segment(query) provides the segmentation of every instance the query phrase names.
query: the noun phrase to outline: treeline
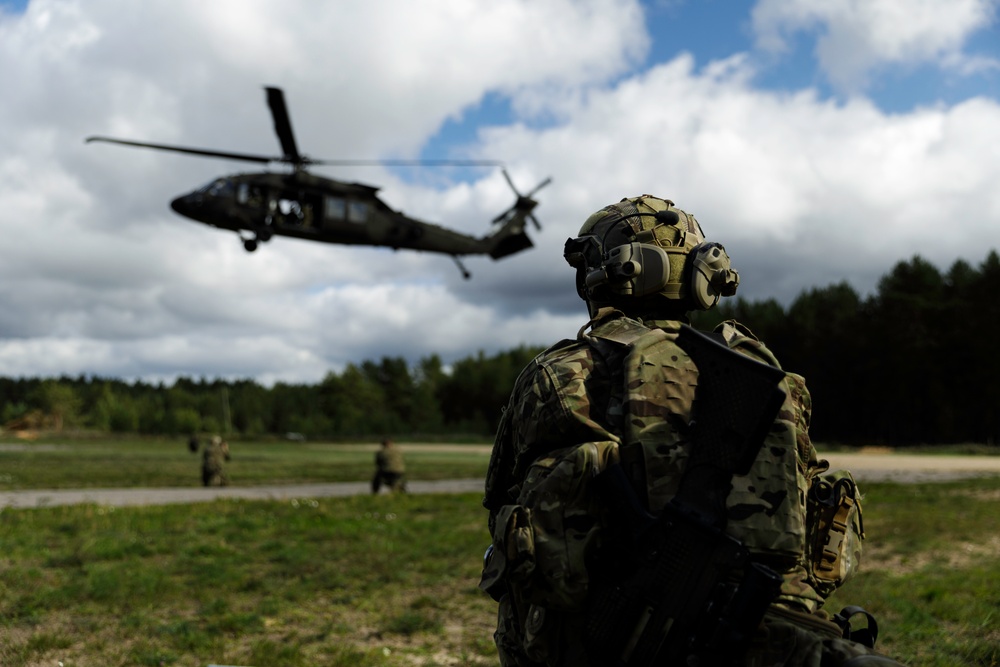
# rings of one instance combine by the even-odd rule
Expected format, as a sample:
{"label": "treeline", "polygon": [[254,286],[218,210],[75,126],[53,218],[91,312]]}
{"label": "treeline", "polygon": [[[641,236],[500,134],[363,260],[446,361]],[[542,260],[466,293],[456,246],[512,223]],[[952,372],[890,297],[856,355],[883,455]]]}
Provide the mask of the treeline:
{"label": "treeline", "polygon": [[[993,444],[1000,441],[1000,357],[994,337],[1000,329],[1000,257],[992,251],[978,267],[959,260],[945,274],[920,257],[899,263],[880,281],[874,294],[863,298],[846,283],[804,291],[786,308],[774,300],[750,302],[740,299],[697,317],[695,324],[704,330],[730,317],[745,323],[775,352],[785,369],[805,375],[814,400],[812,438],[823,443],[907,445],[968,442]],[[308,437],[352,438],[384,435],[490,436],[518,372],[541,348],[523,347],[489,356],[482,354],[455,362],[447,372],[440,358],[432,355],[413,366],[394,356],[347,366],[342,373],[329,373],[319,385],[279,384],[266,388],[251,380],[232,381],[180,378],[170,386],[93,377],[46,379],[0,379],[0,424],[9,429],[89,429],[111,432],[177,435],[210,432],[255,436],[298,433]]]}
{"label": "treeline", "polygon": [[876,292],[863,300],[846,282],[803,292],[787,309],[772,300],[750,303],[740,300],[707,314],[697,322],[702,328],[729,317],[745,323],[774,351],[785,369],[804,375],[813,398],[812,439],[825,443],[909,445],[914,444],[970,443],[1000,443],[1000,357],[995,337],[1000,329],[1000,257],[992,250],[977,268],[960,259],[945,274],[919,256],[899,263],[879,281]]}
{"label": "treeline", "polygon": [[455,362],[447,373],[439,356],[424,358],[414,369],[402,358],[394,357],[348,365],[342,373],[329,372],[322,382],[313,385],[280,383],[268,388],[252,380],[231,381],[181,378],[169,385],[86,376],[51,379],[22,379],[0,378],[0,425],[9,430],[94,430],[103,432],[178,435],[193,433],[230,433],[246,436],[299,434],[310,437],[354,438],[386,435],[489,436],[498,421],[500,410],[520,369],[542,349],[523,347],[489,356],[481,354]]}

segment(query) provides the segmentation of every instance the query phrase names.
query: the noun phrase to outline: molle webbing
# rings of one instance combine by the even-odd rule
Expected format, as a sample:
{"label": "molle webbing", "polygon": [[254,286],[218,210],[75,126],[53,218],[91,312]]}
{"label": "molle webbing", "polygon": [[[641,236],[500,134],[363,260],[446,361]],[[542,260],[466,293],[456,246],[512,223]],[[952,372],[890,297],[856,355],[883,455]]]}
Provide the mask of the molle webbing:
{"label": "molle webbing", "polygon": [[[621,438],[620,458],[631,484],[650,512],[658,513],[676,494],[691,452],[690,428],[698,371],[691,358],[675,343],[681,322],[657,321],[658,328],[649,328],[640,321],[622,316],[598,318],[587,339],[598,353],[606,357],[612,374],[610,385],[622,387],[622,397],[611,401],[611,406],[620,405],[620,416],[607,424]],[[795,400],[789,395],[748,475],[736,475],[727,503],[728,521],[727,532],[783,571],[805,553],[807,481],[797,467]],[[740,325],[728,323],[716,329],[730,348],[777,367],[772,354]],[[788,393],[787,381],[782,388]]]}
{"label": "molle webbing", "polygon": [[848,539],[849,525],[849,517],[855,506],[856,502],[853,496],[845,496],[830,520],[827,543],[818,546],[817,551],[822,553],[815,566],[814,573],[818,580],[836,582],[844,578],[842,561],[844,549],[844,542]]}
{"label": "molle webbing", "polygon": [[612,378],[611,385],[622,387],[622,395],[616,403],[621,406],[621,417],[614,422],[623,442],[620,451],[622,464],[633,487],[650,511],[659,512],[675,493],[687,459],[690,445],[686,438],[697,379],[697,370],[692,361],[676,343],[677,330],[650,329],[638,321],[622,317],[598,325],[588,337],[601,354],[618,356],[623,362],[609,364],[612,372],[620,375]]}

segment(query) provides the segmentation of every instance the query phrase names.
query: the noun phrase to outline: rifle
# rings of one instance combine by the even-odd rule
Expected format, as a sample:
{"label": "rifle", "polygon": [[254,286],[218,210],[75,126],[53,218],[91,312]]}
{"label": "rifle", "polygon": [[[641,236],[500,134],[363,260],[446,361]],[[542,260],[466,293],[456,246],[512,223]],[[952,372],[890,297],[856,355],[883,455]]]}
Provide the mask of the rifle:
{"label": "rifle", "polygon": [[778,387],[785,375],[781,370],[751,359],[683,324],[677,342],[698,366],[699,378],[694,407],[691,454],[676,495],[659,516],[652,516],[642,505],[621,466],[611,466],[598,477],[599,489],[610,506],[613,518],[632,528],[609,579],[596,584],[588,605],[585,645],[595,664],[640,667],[651,665],[727,665],[744,653],[767,608],[779,594],[782,578],[768,567],[749,561],[749,551],[737,540],[725,534],[726,502],[735,474],[747,474],[785,397]]}

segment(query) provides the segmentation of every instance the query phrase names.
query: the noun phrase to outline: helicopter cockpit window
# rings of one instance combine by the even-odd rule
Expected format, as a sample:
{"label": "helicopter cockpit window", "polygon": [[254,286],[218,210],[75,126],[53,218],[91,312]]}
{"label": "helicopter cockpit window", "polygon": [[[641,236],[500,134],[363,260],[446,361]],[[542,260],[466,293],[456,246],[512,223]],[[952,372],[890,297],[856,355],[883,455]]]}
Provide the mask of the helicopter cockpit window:
{"label": "helicopter cockpit window", "polygon": [[220,196],[234,193],[233,192],[233,184],[227,179],[217,179],[204,188],[203,191],[209,195],[214,196]]}
{"label": "helicopter cockpit window", "polygon": [[340,197],[333,197],[329,196],[325,198],[325,218],[329,220],[342,220],[345,218],[346,208],[346,203],[344,199]]}
{"label": "helicopter cockpit window", "polygon": [[369,207],[367,202],[361,202],[351,201],[348,206],[348,221],[356,223],[363,223],[367,221]]}
{"label": "helicopter cockpit window", "polygon": [[264,197],[261,191],[260,187],[244,182],[236,185],[236,199],[239,204],[254,208],[258,208],[264,206]]}

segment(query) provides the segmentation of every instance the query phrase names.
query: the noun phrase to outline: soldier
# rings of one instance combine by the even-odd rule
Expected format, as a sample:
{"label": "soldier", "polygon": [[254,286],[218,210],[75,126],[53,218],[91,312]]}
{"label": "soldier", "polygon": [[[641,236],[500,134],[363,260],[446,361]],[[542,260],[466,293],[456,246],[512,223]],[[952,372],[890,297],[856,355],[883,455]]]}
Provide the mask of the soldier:
{"label": "soldier", "polygon": [[205,447],[203,451],[202,480],[204,486],[226,486],[230,483],[224,468],[224,462],[231,460],[228,443],[218,435],[214,435]]}
{"label": "soldier", "polygon": [[[692,450],[694,399],[700,371],[676,339],[691,310],[707,310],[735,292],[740,280],[721,244],[706,242],[697,219],[663,199],[644,194],[601,209],[586,220],[577,238],[566,240],[565,259],[577,270],[577,292],[587,303],[591,319],[574,340],[562,340],[535,358],[520,374],[500,422],[488,471],[484,500],[493,542],[485,562],[481,587],[499,602],[496,642],[502,666],[649,664],[634,655],[636,633],[594,641],[612,622],[593,601],[624,577],[647,534],[636,531],[636,545],[622,548],[624,518],[592,480],[602,471],[615,469],[647,516],[660,514],[676,495]],[[720,658],[709,640],[700,650],[685,641],[686,664],[775,666],[782,665],[899,665],[846,635],[873,644],[877,629],[870,615],[867,629],[848,632],[850,611],[833,617],[823,609],[824,600],[858,569],[862,540],[860,496],[849,472],[827,473],[829,463],[819,460],[808,433],[812,402],[802,376],[777,372],[784,401],[748,473],[734,475],[718,493],[725,532],[745,546],[756,569],[770,573],[771,588],[745,633],[738,654]],[[744,325],[727,320],[712,335],[731,350],[780,369],[774,355]],[[684,609],[686,617],[708,618],[705,609]],[[642,609],[623,609],[620,616],[642,617]],[[614,655],[598,656],[609,645],[620,646]]]}
{"label": "soldier", "polygon": [[381,441],[381,449],[376,452],[375,459],[376,471],[371,483],[372,494],[377,494],[383,484],[394,492],[406,492],[404,476],[405,472],[405,466],[402,453],[390,439],[386,438]]}

